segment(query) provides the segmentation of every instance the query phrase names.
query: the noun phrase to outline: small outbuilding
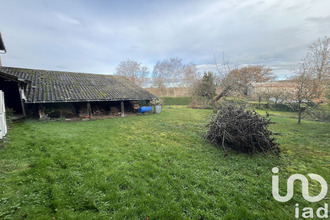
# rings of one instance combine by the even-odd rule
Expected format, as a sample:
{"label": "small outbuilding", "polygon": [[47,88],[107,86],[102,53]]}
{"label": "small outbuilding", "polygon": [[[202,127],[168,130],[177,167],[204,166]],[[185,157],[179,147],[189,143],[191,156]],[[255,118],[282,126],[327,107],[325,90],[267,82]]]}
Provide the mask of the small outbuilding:
{"label": "small outbuilding", "polygon": [[107,115],[111,114],[124,115],[126,111],[130,112],[136,110],[141,102],[148,104],[151,101],[157,99],[156,96],[136,85],[123,76],[113,75],[93,74],[69,72],[44,70],[21,68],[0,66],[0,89],[4,92],[5,96],[6,106],[13,109],[15,112],[24,115],[37,115],[41,118],[48,117],[46,115],[70,117],[70,116],[91,117],[94,115]]}

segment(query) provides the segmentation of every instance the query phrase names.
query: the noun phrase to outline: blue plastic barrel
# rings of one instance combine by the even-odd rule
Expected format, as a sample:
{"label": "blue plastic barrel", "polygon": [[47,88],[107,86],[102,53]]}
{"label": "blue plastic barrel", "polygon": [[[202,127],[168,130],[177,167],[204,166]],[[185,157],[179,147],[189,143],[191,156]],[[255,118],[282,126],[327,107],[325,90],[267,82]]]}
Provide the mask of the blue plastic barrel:
{"label": "blue plastic barrel", "polygon": [[152,107],[146,106],[142,107],[139,108],[139,113],[144,113],[145,112],[152,111]]}

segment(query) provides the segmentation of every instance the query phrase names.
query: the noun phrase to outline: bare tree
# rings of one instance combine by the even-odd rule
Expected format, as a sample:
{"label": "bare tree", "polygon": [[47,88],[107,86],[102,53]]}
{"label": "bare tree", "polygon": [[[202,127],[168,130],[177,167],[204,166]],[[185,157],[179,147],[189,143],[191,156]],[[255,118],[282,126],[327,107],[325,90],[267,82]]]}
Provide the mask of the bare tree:
{"label": "bare tree", "polygon": [[272,79],[274,79],[274,77],[272,73],[272,69],[264,66],[262,65],[248,65],[250,66],[240,68],[236,68],[230,71],[225,80],[229,80],[230,82],[235,84],[237,88],[235,92],[240,96],[247,96],[252,83],[255,83],[266,82]]}
{"label": "bare tree", "polygon": [[258,105],[260,108],[262,99],[264,96],[264,91],[256,90],[258,91],[253,91],[253,92],[252,96],[256,98],[258,101]]}
{"label": "bare tree", "polygon": [[216,86],[224,86],[224,80],[225,80],[227,75],[234,69],[238,68],[238,67],[228,62],[225,57],[224,53],[223,52],[222,61],[219,62],[217,59],[215,55],[214,56],[214,61],[217,72],[216,70],[215,75],[215,80]]}
{"label": "bare tree", "polygon": [[215,78],[215,82],[216,86],[220,87],[221,89],[220,93],[215,96],[212,101],[212,105],[213,113],[217,113],[218,109],[216,104],[218,100],[227,95],[235,86],[233,82],[230,81],[232,80],[227,80],[227,75],[232,71],[230,70],[235,69],[235,66],[229,63],[225,58],[224,54],[223,52],[222,62],[218,62],[216,58],[216,56],[214,56],[214,60],[217,72],[216,71]]}
{"label": "bare tree", "polygon": [[298,110],[298,124],[301,124],[302,106],[303,102],[317,102],[323,96],[325,96],[330,78],[330,39],[326,35],[323,39],[319,39],[310,46],[309,46],[307,55],[298,66],[296,72],[296,76],[294,79],[296,85],[295,92],[295,97]]}
{"label": "bare tree", "polygon": [[182,79],[184,70],[184,66],[182,63],[182,59],[178,58],[172,58],[161,61],[158,61],[154,67],[154,69],[152,75],[153,85],[158,88],[162,89],[163,88],[173,87],[174,88],[181,84]]}
{"label": "bare tree", "polygon": [[141,65],[142,64],[134,60],[127,59],[127,60],[122,61],[116,69],[116,74],[125,76],[131,81],[137,85],[140,86],[144,87],[145,86],[148,84],[148,79],[149,71],[148,67]]}
{"label": "bare tree", "polygon": [[152,83],[154,87],[159,89],[160,90],[160,94],[164,95],[166,91],[166,87],[168,86],[168,81],[169,73],[164,71],[166,70],[164,63],[161,63],[159,60],[154,67],[152,74]]}
{"label": "bare tree", "polygon": [[217,84],[222,88],[221,92],[213,99],[212,107],[213,105],[213,112],[216,113],[217,109],[216,102],[231,92],[237,92],[239,91],[244,94],[247,95],[250,84],[254,82],[265,82],[273,78],[272,69],[266,67],[262,65],[252,65],[245,67],[240,68],[236,66],[231,64],[225,60],[225,56],[223,54],[223,58],[222,62],[218,63],[215,57],[214,57],[216,68],[218,73],[217,76]]}
{"label": "bare tree", "polygon": [[172,87],[174,87],[174,88],[178,86],[182,79],[183,73],[183,68],[182,59],[180,58],[170,58],[168,63],[168,67],[170,75],[170,76],[169,80]]}
{"label": "bare tree", "polygon": [[198,71],[197,67],[193,64],[183,65],[183,72],[182,85],[185,87],[191,87],[193,86],[195,82],[199,80],[201,76],[199,72]]}
{"label": "bare tree", "polygon": [[275,106],[288,100],[292,97],[292,92],[285,87],[281,87],[276,86],[272,87],[267,87],[261,90],[258,90],[254,91],[252,95],[257,98],[258,98],[259,104],[260,107],[260,102],[263,97],[267,102],[269,105],[271,100],[272,101],[273,101],[275,105]]}

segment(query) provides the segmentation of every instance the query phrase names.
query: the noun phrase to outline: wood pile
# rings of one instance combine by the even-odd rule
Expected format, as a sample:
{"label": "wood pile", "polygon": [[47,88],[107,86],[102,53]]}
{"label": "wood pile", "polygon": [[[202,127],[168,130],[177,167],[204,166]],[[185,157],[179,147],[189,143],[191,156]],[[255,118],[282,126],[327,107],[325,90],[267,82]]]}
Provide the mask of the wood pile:
{"label": "wood pile", "polygon": [[130,101],[130,102],[132,106],[133,110],[138,110],[140,106],[140,104],[136,101]]}
{"label": "wood pile", "polygon": [[238,152],[242,152],[252,154],[260,152],[266,153],[271,152],[277,155],[279,154],[280,150],[277,143],[275,143],[274,133],[267,128],[272,122],[265,117],[261,116],[254,111],[249,110],[243,105],[238,107],[230,104],[220,106],[220,112],[213,116],[207,126],[208,128],[205,138],[209,140],[217,146],[222,146],[226,157],[227,153],[227,148],[230,148]]}

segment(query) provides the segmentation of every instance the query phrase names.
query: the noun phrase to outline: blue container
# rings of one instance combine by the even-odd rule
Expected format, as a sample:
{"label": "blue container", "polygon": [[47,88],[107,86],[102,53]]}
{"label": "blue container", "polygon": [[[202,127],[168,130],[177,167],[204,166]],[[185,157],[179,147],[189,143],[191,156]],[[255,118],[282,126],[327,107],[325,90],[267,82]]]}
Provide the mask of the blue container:
{"label": "blue container", "polygon": [[152,107],[146,106],[142,107],[139,108],[139,113],[144,113],[145,112],[152,111]]}

